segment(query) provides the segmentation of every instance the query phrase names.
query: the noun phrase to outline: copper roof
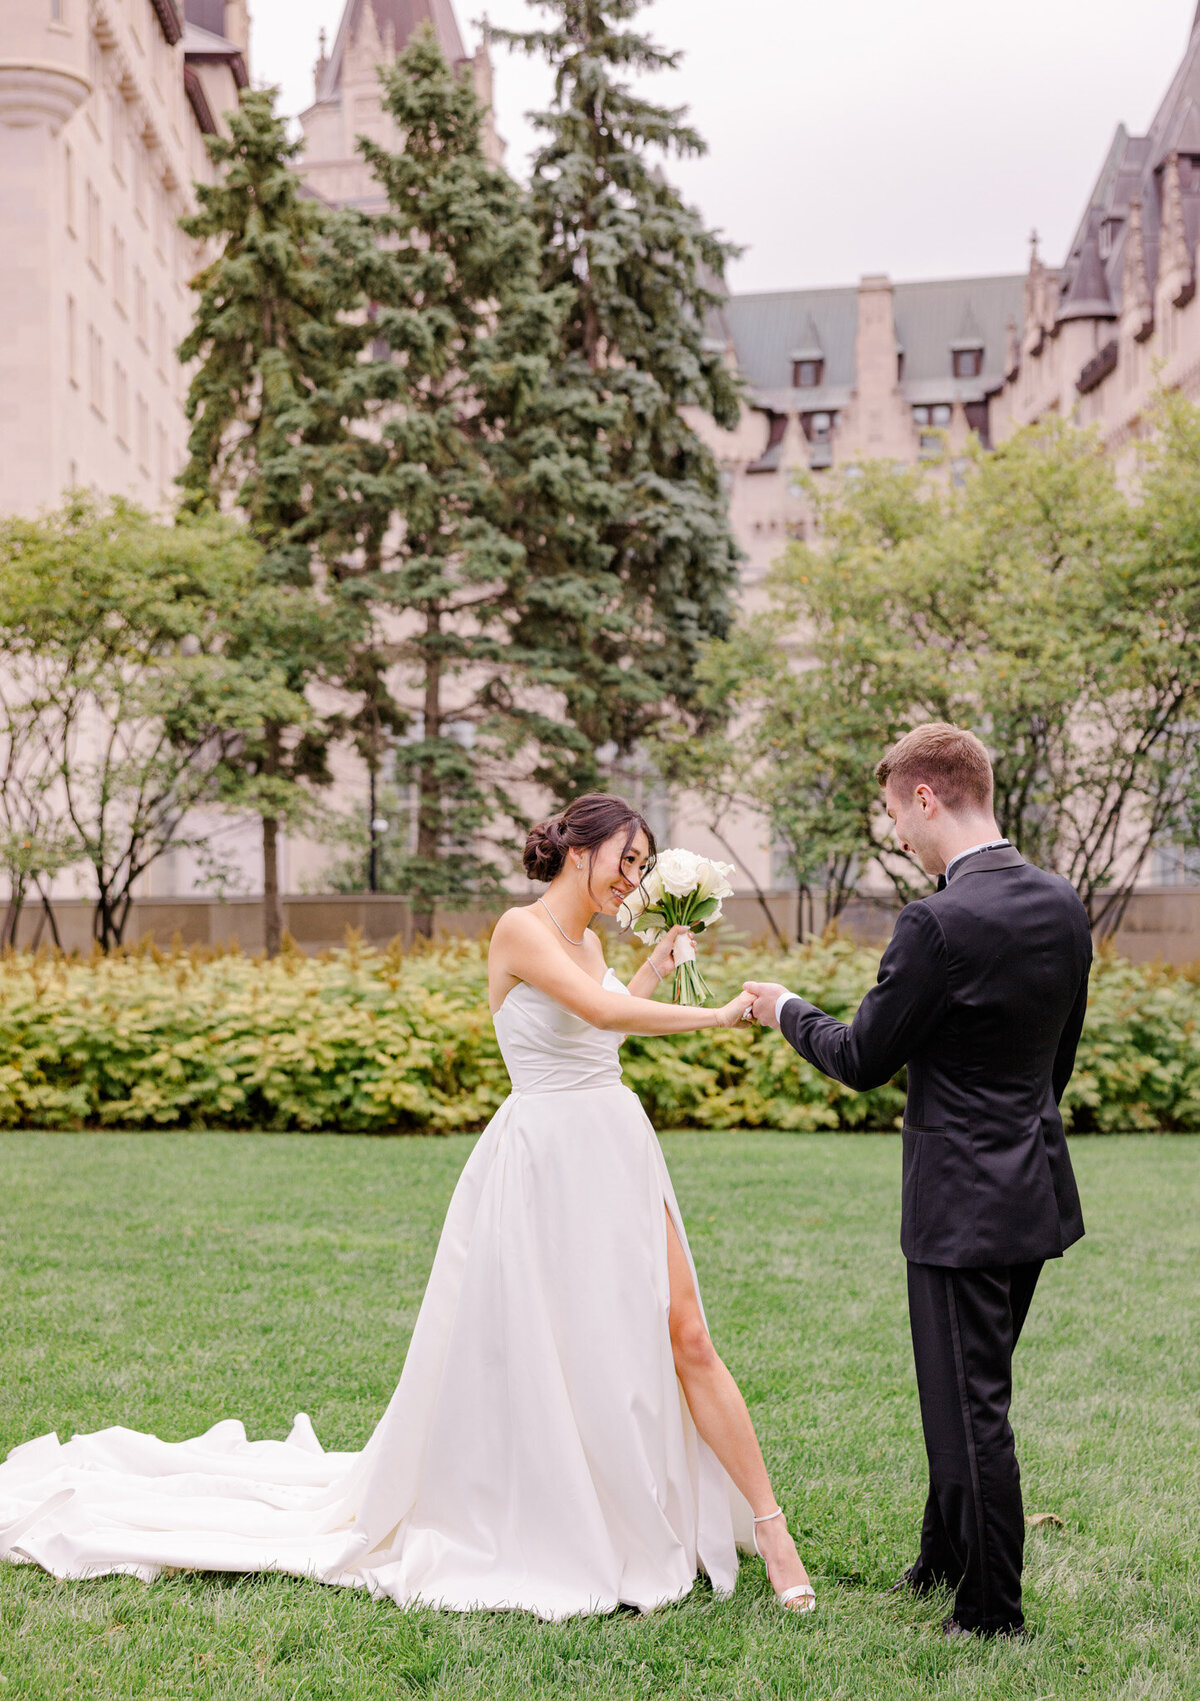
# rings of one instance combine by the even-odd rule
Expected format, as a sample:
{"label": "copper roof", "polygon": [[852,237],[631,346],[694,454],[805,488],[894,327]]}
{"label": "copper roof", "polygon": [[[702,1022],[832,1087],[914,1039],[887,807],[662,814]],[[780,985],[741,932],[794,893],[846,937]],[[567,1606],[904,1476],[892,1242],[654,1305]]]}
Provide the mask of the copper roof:
{"label": "copper roof", "polygon": [[[788,412],[802,397],[805,410],[821,411],[845,406],[856,383],[855,360],[859,290],[853,287],[730,295],[723,308],[740,371],[761,405]],[[1003,376],[1009,318],[1022,317],[1024,279],[1011,275],[894,284],[893,309],[897,342],[904,353],[902,392],[911,399],[981,399]],[[824,361],[821,386],[797,392],[792,386],[794,350],[812,345],[819,349]],[[982,372],[974,379],[954,379],[952,353],[955,343],[983,349]]]}

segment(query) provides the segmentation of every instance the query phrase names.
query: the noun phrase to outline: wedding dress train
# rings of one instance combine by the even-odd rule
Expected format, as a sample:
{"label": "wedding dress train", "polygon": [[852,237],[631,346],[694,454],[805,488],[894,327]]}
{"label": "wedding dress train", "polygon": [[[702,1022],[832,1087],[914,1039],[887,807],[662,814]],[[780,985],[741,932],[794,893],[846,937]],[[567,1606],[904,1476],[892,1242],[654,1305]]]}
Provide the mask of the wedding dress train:
{"label": "wedding dress train", "polygon": [[38,1564],[61,1579],[124,1571],[151,1580],[166,1568],[289,1572],[390,1597],[401,1605],[528,1610],[551,1619],[628,1604],[647,1610],[686,1595],[702,1568],[719,1595],[734,1588],[738,1547],[751,1545],[750,1508],[695,1430],[675,1374],[669,1335],[666,1210],[686,1251],[686,1236],[660,1147],[638,1099],[621,1081],[618,1035],[596,1030],[523,982],[510,991],[494,1022],[513,1090],[476,1144],[453,1195],[398,1387],[372,1437],[359,1453],[323,1451],[304,1413],[285,1441],[249,1441],[239,1421],[226,1419],[195,1439],[173,1443],[118,1427],[61,1443],[53,1433],[17,1447],[0,1466],[0,1556]]}

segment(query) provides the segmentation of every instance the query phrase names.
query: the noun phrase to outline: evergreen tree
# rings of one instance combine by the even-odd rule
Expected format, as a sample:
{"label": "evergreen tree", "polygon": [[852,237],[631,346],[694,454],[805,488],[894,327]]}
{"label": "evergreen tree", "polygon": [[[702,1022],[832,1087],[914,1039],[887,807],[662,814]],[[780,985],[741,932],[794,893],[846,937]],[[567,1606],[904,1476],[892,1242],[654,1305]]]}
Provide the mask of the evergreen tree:
{"label": "evergreen tree", "polygon": [[408,718],[406,736],[393,747],[389,780],[414,796],[415,841],[389,853],[389,872],[413,902],[416,929],[430,934],[437,901],[478,899],[496,893],[512,859],[488,833],[523,817],[517,780],[555,780],[592,762],[590,738],[561,713],[579,661],[578,634],[589,623],[609,557],[599,531],[612,523],[618,496],[609,477],[603,433],[615,414],[587,385],[562,382],[557,366],[567,294],[541,286],[541,243],[519,187],[483,155],[483,112],[467,79],[454,75],[426,28],[385,73],[386,104],[406,140],[395,155],[364,139],[359,144],[388,194],[389,212],[336,232],[343,263],[371,303],[372,332],[387,353],[348,374],[341,406],[361,426],[314,469],[326,559],[344,597],[373,612],[376,639],[361,664],[391,685]]}
{"label": "evergreen tree", "polygon": [[[198,212],[180,222],[189,237],[218,245],[217,257],[192,280],[199,299],[192,329],[179,351],[181,361],[198,363],[188,394],[189,460],[180,480],[185,510],[196,512],[231,501],[240,509],[263,553],[262,572],[267,584],[291,591],[291,600],[275,598],[271,664],[284,669],[292,699],[300,701],[313,680],[344,678],[355,625],[352,608],[339,602],[318,604],[313,586],[311,493],[305,478],[315,455],[331,453],[346,431],[332,399],[347,365],[354,362],[367,332],[352,313],[359,302],[344,271],[331,264],[323,239],[328,210],[305,194],[291,164],[298,150],[274,109],[276,91],[249,91],[229,120],[229,134],[205,138],[217,180],[197,186]],[[311,718],[302,729],[269,719],[233,753],[262,821],[266,944],[271,955],[281,946],[282,918],[278,876],[278,837],[283,823],[297,824],[311,815],[310,786],[329,783],[328,752],[344,724],[338,717]]]}
{"label": "evergreen tree", "polygon": [[597,601],[581,633],[580,665],[567,691],[570,714],[597,745],[611,741],[626,752],[669,710],[687,715],[699,708],[695,667],[704,641],[728,632],[738,563],[719,466],[681,411],[698,407],[727,429],[738,422],[738,386],[707,326],[722,297],[723,266],[734,251],[707,228],[662,174],[661,158],[696,156],[706,147],[681,110],[657,105],[632,94],[627,78],[676,67],[680,59],[628,26],[646,0],[536,0],[553,17],[545,29],[494,32],[495,37],[548,60],[555,73],[555,101],[535,119],[545,138],[533,166],[532,197],[543,240],[544,280],[549,288],[566,287],[570,303],[563,330],[565,356],[579,380],[618,414],[605,436],[617,500],[602,539],[609,552],[608,580],[596,583]]}

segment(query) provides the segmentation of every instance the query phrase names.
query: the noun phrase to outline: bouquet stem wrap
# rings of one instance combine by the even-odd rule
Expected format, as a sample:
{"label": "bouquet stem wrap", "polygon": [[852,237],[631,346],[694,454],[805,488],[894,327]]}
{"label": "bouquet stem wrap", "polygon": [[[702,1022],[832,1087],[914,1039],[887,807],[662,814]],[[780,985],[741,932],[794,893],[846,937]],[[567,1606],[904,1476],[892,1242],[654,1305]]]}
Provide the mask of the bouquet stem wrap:
{"label": "bouquet stem wrap", "polygon": [[[721,917],[723,898],[732,894],[732,866],[678,848],[662,852],[647,876],[623,906],[626,922],[643,942],[654,945],[670,928],[682,925],[699,934]],[[712,993],[697,965],[692,941],[682,936],[674,944],[673,1000],[681,1005],[696,1006],[710,1002]]]}

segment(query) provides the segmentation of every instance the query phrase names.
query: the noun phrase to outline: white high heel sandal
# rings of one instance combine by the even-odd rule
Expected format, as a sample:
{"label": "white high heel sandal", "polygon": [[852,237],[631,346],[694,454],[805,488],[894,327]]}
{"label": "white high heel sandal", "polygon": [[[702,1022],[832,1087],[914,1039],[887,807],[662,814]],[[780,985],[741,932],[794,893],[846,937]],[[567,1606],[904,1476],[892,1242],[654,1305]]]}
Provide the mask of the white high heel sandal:
{"label": "white high heel sandal", "polygon": [[[809,1582],[790,1587],[776,1596],[781,1608],[790,1608],[800,1614],[806,1614],[815,1610],[816,1602],[815,1591]],[[784,1516],[782,1509],[777,1507],[771,1514],[753,1518],[753,1537],[755,1550],[759,1557],[764,1559],[764,1565],[767,1569],[768,1581],[770,1581],[769,1566],[758,1545],[757,1530],[758,1525]],[[792,1602],[801,1602],[802,1604],[792,1607]]]}

